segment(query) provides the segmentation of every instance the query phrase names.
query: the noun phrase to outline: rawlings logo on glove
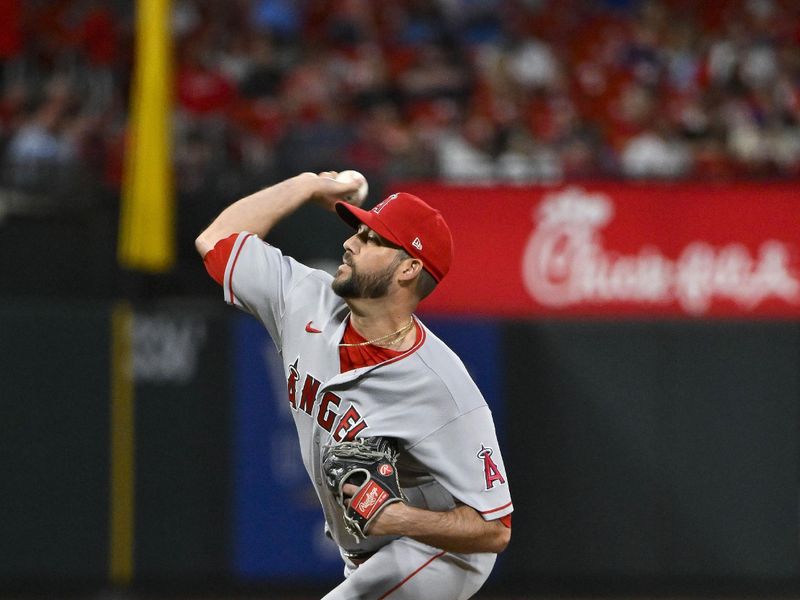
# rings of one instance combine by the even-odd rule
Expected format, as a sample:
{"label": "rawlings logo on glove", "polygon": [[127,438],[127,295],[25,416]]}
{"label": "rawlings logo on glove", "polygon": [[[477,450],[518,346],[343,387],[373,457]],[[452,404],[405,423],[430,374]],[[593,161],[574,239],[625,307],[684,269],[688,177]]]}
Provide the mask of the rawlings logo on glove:
{"label": "rawlings logo on glove", "polygon": [[[381,437],[369,437],[326,446],[323,455],[323,468],[326,478],[326,484],[344,510],[344,520],[346,528],[358,541],[365,539],[369,525],[383,509],[391,503],[405,500],[399,485],[396,467],[396,461],[398,453],[394,440]],[[343,493],[345,483],[360,486],[348,503]]]}

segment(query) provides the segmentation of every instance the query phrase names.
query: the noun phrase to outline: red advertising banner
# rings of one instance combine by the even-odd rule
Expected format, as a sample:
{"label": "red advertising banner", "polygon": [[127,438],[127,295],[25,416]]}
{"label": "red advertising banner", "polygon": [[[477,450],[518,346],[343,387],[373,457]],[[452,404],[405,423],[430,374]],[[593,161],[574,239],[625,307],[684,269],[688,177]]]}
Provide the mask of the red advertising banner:
{"label": "red advertising banner", "polygon": [[455,239],[455,256],[451,272],[420,308],[427,313],[470,314],[516,317],[693,317],[800,318],[800,256],[798,252],[800,225],[800,182],[796,183],[675,184],[586,183],[551,187],[460,187],[416,183],[393,186],[393,190],[414,193],[442,211]]}

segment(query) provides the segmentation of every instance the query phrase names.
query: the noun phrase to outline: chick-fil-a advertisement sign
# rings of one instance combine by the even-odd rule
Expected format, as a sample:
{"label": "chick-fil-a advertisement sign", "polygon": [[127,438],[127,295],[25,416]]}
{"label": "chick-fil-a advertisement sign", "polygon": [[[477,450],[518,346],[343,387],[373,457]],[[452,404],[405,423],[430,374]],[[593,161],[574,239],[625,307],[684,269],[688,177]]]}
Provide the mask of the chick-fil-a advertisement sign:
{"label": "chick-fil-a advertisement sign", "polygon": [[455,255],[451,272],[421,307],[423,312],[509,316],[685,317],[800,318],[800,256],[797,251],[800,228],[800,184],[783,183],[705,184],[583,184],[545,187],[457,187],[440,185],[398,184],[395,191],[415,193],[443,212],[455,239]]}

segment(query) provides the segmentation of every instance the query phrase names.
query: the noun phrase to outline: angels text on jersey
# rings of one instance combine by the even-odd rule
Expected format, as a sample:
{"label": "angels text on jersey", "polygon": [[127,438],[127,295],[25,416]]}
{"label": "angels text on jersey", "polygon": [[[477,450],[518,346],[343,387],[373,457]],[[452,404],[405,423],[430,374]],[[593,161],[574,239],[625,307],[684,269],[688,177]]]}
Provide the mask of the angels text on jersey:
{"label": "angels text on jersey", "polygon": [[[321,397],[316,417],[317,424],[332,435],[333,439],[337,442],[354,439],[357,434],[368,427],[367,422],[352,404],[343,412],[337,422],[338,412],[342,399],[336,394],[327,390]],[[312,416],[320,385],[320,381],[307,372],[301,386],[299,384],[298,358],[288,368],[287,388],[289,404],[294,412],[303,411],[310,417]]]}

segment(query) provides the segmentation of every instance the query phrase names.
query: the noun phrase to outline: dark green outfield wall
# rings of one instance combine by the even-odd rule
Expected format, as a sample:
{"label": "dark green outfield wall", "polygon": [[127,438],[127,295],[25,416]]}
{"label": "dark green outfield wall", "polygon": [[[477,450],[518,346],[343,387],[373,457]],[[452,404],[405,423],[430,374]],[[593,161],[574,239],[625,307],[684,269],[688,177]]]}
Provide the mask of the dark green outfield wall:
{"label": "dark green outfield wall", "polygon": [[797,325],[784,323],[691,323],[517,324],[507,328],[508,372],[509,446],[516,504],[514,552],[510,553],[512,571],[527,572],[530,583],[610,586],[687,588],[765,582],[777,587],[798,576],[798,402],[800,398],[800,337]]}
{"label": "dark green outfield wall", "polygon": [[[96,587],[109,581],[109,440],[111,305],[74,304],[1,307],[0,413],[2,417],[0,519],[0,590],[70,585]],[[189,305],[159,310],[137,309],[134,330],[135,408],[135,489],[134,570],[136,583],[222,581],[226,576],[229,486],[228,315]]]}
{"label": "dark green outfield wall", "polygon": [[55,579],[95,580],[104,578],[106,572],[108,501],[107,479],[108,463],[108,391],[109,387],[108,318],[106,310],[100,305],[11,306],[0,306],[0,474],[0,581]]}

